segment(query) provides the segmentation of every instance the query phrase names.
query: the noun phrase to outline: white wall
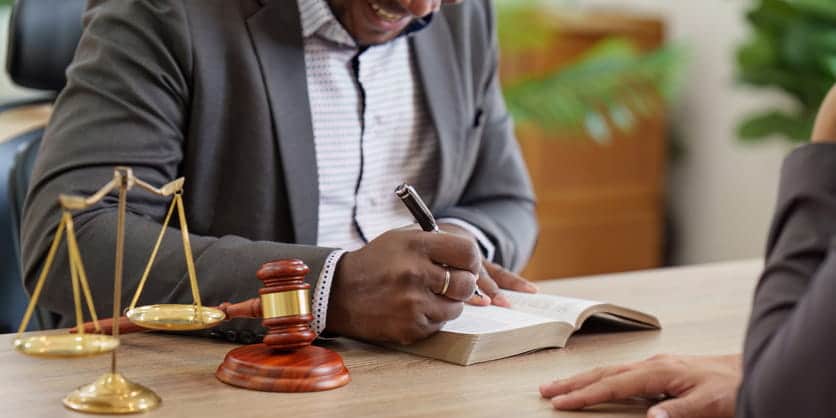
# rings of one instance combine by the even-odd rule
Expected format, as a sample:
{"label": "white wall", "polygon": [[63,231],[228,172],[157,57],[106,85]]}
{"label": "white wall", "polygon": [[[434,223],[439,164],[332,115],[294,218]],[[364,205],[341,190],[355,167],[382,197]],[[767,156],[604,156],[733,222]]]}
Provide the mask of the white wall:
{"label": "white wall", "polygon": [[673,115],[673,122],[681,134],[686,149],[685,156],[671,168],[670,193],[678,236],[678,248],[674,255],[674,263],[685,264],[761,256],[774,204],[781,160],[791,147],[787,143],[775,140],[762,144],[747,145],[735,140],[735,125],[747,113],[775,104],[786,105],[788,101],[778,92],[767,92],[739,86],[735,82],[734,56],[736,47],[743,40],[748,30],[744,18],[745,11],[751,4],[747,1],[707,0],[703,1],[668,0],[578,0],[572,3],[587,7],[614,7],[659,15],[668,23],[669,39],[688,45],[691,57],[685,86]]}

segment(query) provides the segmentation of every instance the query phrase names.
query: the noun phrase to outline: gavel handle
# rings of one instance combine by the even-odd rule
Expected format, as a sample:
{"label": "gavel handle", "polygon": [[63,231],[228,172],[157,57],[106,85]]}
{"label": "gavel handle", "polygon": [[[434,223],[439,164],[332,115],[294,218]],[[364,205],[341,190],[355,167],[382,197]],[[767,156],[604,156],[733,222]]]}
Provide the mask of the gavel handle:
{"label": "gavel handle", "polygon": [[[147,329],[132,323],[127,317],[123,316],[119,318],[119,330],[120,334],[126,334],[147,331]],[[114,320],[110,318],[98,320],[102,334],[112,334]],[[83,324],[85,333],[92,333],[96,332],[95,327],[93,322],[87,322]],[[70,329],[70,333],[78,333],[78,327],[74,327]]]}
{"label": "gavel handle", "polygon": [[[237,318],[262,318],[261,303],[260,298],[253,298],[240,303],[232,304],[225,302],[218,306],[217,308],[226,314],[225,320]],[[123,316],[118,319],[120,334],[125,334],[146,331],[147,329],[132,323],[127,317]],[[102,334],[112,334],[114,320],[110,318],[98,320]],[[85,333],[91,333],[96,332],[95,327],[93,322],[87,322],[83,324]],[[70,333],[77,333],[77,327],[70,328]]]}

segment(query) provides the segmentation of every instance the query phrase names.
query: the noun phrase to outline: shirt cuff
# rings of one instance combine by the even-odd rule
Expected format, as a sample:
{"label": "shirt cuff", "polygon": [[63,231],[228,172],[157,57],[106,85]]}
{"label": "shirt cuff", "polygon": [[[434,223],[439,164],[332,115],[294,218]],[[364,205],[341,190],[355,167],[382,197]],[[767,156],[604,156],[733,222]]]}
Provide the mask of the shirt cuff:
{"label": "shirt cuff", "polygon": [[446,223],[455,225],[465,229],[475,237],[486,260],[492,261],[495,254],[495,246],[480,229],[465,221],[457,218],[440,218],[437,223]]}
{"label": "shirt cuff", "polygon": [[312,324],[313,331],[319,336],[324,330],[326,325],[327,311],[329,301],[331,286],[337,265],[340,259],[347,251],[343,250],[336,250],[328,255],[326,259],[314,289],[314,294],[312,300],[313,321]]}

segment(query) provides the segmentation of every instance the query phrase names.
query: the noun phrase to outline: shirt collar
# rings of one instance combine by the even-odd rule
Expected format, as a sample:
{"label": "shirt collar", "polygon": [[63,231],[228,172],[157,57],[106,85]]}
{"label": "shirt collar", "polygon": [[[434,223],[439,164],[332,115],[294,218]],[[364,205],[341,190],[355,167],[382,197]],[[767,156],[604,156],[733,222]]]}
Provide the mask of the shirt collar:
{"label": "shirt collar", "polygon": [[303,38],[309,38],[316,34],[332,42],[352,47],[356,47],[356,43],[351,36],[339,22],[332,12],[326,0],[298,0]]}
{"label": "shirt collar", "polygon": [[[358,46],[353,38],[336,18],[326,0],[298,0],[303,38],[308,38],[312,36],[317,35],[329,41],[352,47]],[[420,19],[413,20],[406,28],[401,36],[412,34],[423,29],[429,25],[433,18],[433,13]]]}

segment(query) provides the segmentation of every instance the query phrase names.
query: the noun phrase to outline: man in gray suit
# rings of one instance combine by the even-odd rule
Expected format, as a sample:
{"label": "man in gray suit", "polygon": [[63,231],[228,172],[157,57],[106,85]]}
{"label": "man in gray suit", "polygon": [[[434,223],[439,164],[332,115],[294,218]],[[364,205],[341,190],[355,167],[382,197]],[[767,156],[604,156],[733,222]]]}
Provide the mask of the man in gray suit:
{"label": "man in gray suit", "polygon": [[[463,302],[508,304],[498,292],[499,287],[535,292],[537,288],[509,271],[521,269],[530,254],[537,232],[531,187],[498,86],[496,31],[489,1],[425,0],[90,0],[82,38],[41,148],[25,210],[22,243],[27,286],[32,287],[59,218],[58,193],[89,196],[111,178],[114,165],[130,166],[138,178],[156,186],[186,176],[184,197],[201,292],[206,305],[255,297],[260,284],[253,274],[263,262],[297,257],[310,266],[316,329],[363,339],[407,343],[430,335],[461,312]],[[77,234],[99,312],[110,312],[116,217],[115,196],[75,215]],[[125,299],[132,293],[158,233],[168,202],[138,190],[129,193],[126,226]],[[168,228],[141,303],[191,303],[191,298],[178,230]],[[434,234],[400,226],[410,222],[393,207],[391,190],[403,180],[417,183],[448,234]],[[64,280],[52,277],[41,300],[46,307],[71,318],[72,304]],[[248,342],[258,330],[250,323],[240,323],[222,331],[228,338]],[[67,262],[54,266],[51,275],[66,277]],[[477,279],[486,297],[473,297]]]}

